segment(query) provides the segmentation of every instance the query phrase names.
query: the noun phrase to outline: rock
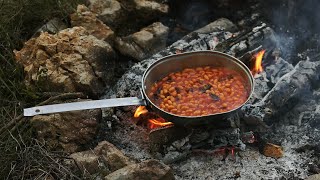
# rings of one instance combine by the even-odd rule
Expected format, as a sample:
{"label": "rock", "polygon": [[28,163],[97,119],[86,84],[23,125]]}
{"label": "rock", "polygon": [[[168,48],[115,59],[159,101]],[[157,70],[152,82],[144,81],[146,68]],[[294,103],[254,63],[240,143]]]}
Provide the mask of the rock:
{"label": "rock", "polygon": [[320,180],[320,174],[314,174],[316,175],[312,175],[306,178],[306,180]]}
{"label": "rock", "polygon": [[263,149],[263,154],[266,156],[270,157],[277,158],[277,159],[283,157],[283,148],[280,146],[274,144],[268,143],[266,143]]}
{"label": "rock", "polygon": [[72,153],[83,149],[86,144],[91,142],[95,137],[98,129],[98,125],[102,118],[102,114],[100,109],[93,110],[86,110],[80,111],[66,112],[57,114],[43,115],[39,115],[35,116],[30,120],[37,133],[37,138],[41,140],[45,141],[48,147],[53,150],[63,150],[67,152]]}
{"label": "rock", "polygon": [[[142,28],[138,26],[149,23],[157,19],[161,16],[168,13],[168,5],[160,3],[155,1],[137,0],[119,1],[121,0],[89,0],[89,7],[92,12],[98,14],[98,18],[102,20],[106,24],[117,30],[122,31],[127,31],[131,29],[136,29]],[[137,18],[139,21],[137,22]]]}
{"label": "rock", "polygon": [[164,26],[161,22],[157,22],[145,28],[141,29],[142,30],[126,37],[122,38],[117,38],[115,42],[115,48],[120,51],[123,55],[126,55],[134,58],[138,60],[142,60],[161,50],[166,47],[166,41],[168,34],[168,27]]}
{"label": "rock", "polygon": [[[135,9],[139,11],[136,12],[143,13],[145,13],[144,16],[149,16],[150,19],[150,16],[156,17],[160,14],[167,14],[169,9],[168,5],[159,3],[160,2],[149,0],[134,0],[135,5]],[[140,14],[142,15],[144,14]]]}
{"label": "rock", "polygon": [[100,20],[97,18],[97,14],[94,13],[89,10],[86,6],[82,5],[78,5],[77,10],[78,11],[70,15],[71,21],[71,25],[72,27],[79,26],[86,28],[89,33],[90,34],[101,40],[107,41],[111,44],[113,44],[114,37],[114,33],[111,29],[111,28],[106,25]]}
{"label": "rock", "polygon": [[[166,4],[160,3],[154,0],[129,0],[127,1],[121,1],[122,4],[129,9],[128,18],[128,22],[132,22],[131,23],[131,29],[139,30],[142,26],[143,28],[146,24],[150,24],[153,22],[158,21],[158,19],[168,14],[169,10],[169,6]],[[140,19],[137,23],[136,19]],[[124,22],[124,24],[127,24],[127,22]]]}
{"label": "rock", "polygon": [[93,174],[99,172],[99,157],[93,153],[93,152],[89,150],[90,151],[84,151],[71,154],[70,157],[74,160],[76,164],[84,174],[88,174],[86,173]]}
{"label": "rock", "polygon": [[42,33],[38,38],[33,38],[26,42],[23,48],[19,51],[14,51],[16,61],[23,65],[26,74],[25,78],[27,86],[32,87],[40,87],[42,91],[69,92],[83,92],[88,95],[95,97],[102,93],[106,84],[109,84],[112,79],[115,66],[115,53],[112,48],[108,43],[98,39],[90,34],[82,27],[75,27],[61,31],[57,34],[53,35],[46,33]]}
{"label": "rock", "polygon": [[92,175],[103,177],[111,173],[128,165],[132,164],[128,158],[118,149],[112,144],[106,141],[102,141],[92,150],[90,150],[74,153],[69,157],[75,161],[66,160],[68,161],[64,162],[74,169],[79,168],[84,175],[88,177]]}
{"label": "rock", "polygon": [[137,164],[135,164],[127,166],[112,173],[105,177],[105,180],[131,180],[135,179],[144,180],[151,180],[149,179],[156,180],[171,180],[175,179],[172,171],[170,167],[156,160],[148,160]]}
{"label": "rock", "polygon": [[234,32],[232,31],[238,30],[237,29],[236,25],[235,25],[229,20],[225,18],[221,18],[195,31],[196,32],[205,34],[213,32],[222,31],[227,31]]}
{"label": "rock", "polygon": [[94,148],[94,152],[101,157],[106,166],[110,169],[111,172],[115,171],[128,165],[132,164],[129,159],[128,157],[127,157],[118,149],[112,144],[106,141],[102,141]]}
{"label": "rock", "polygon": [[125,11],[121,6],[120,2],[119,2],[116,0],[89,0],[89,9],[93,12],[97,14],[98,14],[99,19],[100,19],[106,24],[115,27],[117,27],[120,22],[122,22],[126,21],[127,17],[125,15],[126,12]]}
{"label": "rock", "polygon": [[34,37],[36,37],[40,35],[42,31],[43,32],[47,32],[53,34],[55,34],[64,29],[68,28],[68,26],[61,20],[57,18],[53,18],[53,19],[49,21],[39,29],[36,32],[33,36]]}

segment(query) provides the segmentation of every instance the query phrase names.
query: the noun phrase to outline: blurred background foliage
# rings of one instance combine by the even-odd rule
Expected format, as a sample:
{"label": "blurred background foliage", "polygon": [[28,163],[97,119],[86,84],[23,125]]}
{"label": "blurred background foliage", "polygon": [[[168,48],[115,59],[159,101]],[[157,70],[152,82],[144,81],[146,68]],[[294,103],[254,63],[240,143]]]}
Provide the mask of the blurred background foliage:
{"label": "blurred background foliage", "polygon": [[30,38],[39,28],[54,17],[58,18],[68,23],[70,14],[75,11],[78,4],[85,4],[85,0],[0,0],[0,129],[3,131],[0,131],[0,179],[32,179],[53,177],[59,179],[68,177],[68,179],[76,178],[76,176],[68,175],[68,170],[61,166],[54,158],[54,154],[46,151],[42,144],[33,139],[33,134],[30,125],[26,122],[15,124],[6,129],[6,125],[15,120],[22,112],[23,107],[34,105],[41,99],[41,95],[33,90],[27,88],[23,82],[24,77],[22,67],[15,62],[13,52],[14,49],[20,50],[24,42]]}

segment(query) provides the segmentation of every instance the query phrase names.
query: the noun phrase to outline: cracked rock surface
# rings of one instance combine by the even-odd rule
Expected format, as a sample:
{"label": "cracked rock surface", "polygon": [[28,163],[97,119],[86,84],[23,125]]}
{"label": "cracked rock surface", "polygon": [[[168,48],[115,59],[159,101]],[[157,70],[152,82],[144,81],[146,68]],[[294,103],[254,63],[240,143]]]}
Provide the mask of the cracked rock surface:
{"label": "cracked rock surface", "polygon": [[[36,132],[38,140],[45,141],[48,147],[53,150],[63,150],[67,152],[72,153],[83,149],[89,143],[95,138],[98,128],[98,124],[100,123],[102,116],[100,108],[99,109],[91,110],[78,111],[59,113],[47,115],[39,115],[35,116],[30,120]],[[73,100],[69,102],[75,102]],[[54,102],[57,103],[62,103],[60,102]],[[81,101],[80,99],[76,101]]]}
{"label": "cracked rock surface", "polygon": [[105,87],[111,80],[114,74],[115,60],[115,53],[111,46],[106,42],[98,39],[88,33],[86,29],[82,27],[76,27],[62,30],[57,34],[53,35],[46,33],[42,33],[38,38],[33,38],[26,42],[23,48],[19,51],[14,51],[15,55],[16,61],[24,67],[26,84],[31,87],[40,86],[42,91],[69,92],[83,92],[88,95],[95,97],[102,93]]}
{"label": "cracked rock surface", "polygon": [[165,26],[161,23],[160,22],[156,22],[146,27],[135,33],[123,38],[117,38],[115,42],[115,48],[119,50],[122,54],[132,57],[138,60],[142,60],[163,49],[166,47],[166,41],[168,34],[169,28]]}
{"label": "cracked rock surface", "polygon": [[114,33],[110,27],[109,27],[100,20],[97,18],[97,14],[94,13],[89,10],[86,6],[82,5],[78,5],[77,10],[78,11],[70,15],[72,27],[79,26],[86,28],[89,33],[97,38],[101,40],[107,41],[108,43],[112,44],[114,39]]}

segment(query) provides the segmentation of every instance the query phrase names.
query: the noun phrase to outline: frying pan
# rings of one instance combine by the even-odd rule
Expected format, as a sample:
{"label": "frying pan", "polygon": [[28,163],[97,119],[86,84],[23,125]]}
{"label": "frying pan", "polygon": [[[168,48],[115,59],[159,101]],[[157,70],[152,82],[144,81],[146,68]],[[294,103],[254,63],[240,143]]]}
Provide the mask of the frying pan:
{"label": "frying pan", "polygon": [[[247,66],[237,59],[227,54],[215,51],[195,51],[193,52],[189,52],[167,56],[157,61],[147,68],[142,78],[142,98],[134,97],[121,98],[97,100],[72,103],[58,104],[36,107],[24,109],[24,116],[32,116],[41,114],[45,114],[69,111],[100,108],[111,107],[135,105],[146,105],[160,116],[168,121],[172,122],[176,125],[182,126],[210,124],[215,121],[222,121],[236,113],[250,98],[253,92],[253,85],[254,79],[250,71]],[[219,113],[201,116],[183,116],[177,115],[164,111],[154,104],[148,95],[153,84],[173,72],[180,71],[186,68],[202,67],[200,66],[222,67],[226,67],[239,73],[243,77],[246,89],[248,92],[247,100],[235,108],[226,112]]]}

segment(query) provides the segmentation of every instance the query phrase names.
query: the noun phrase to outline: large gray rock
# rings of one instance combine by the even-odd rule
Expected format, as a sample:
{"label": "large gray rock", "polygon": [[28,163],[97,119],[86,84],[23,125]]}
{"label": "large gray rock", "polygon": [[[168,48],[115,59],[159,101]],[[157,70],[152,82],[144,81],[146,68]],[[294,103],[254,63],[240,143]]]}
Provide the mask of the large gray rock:
{"label": "large gray rock", "polygon": [[320,180],[320,174],[314,174],[316,175],[312,175],[306,178],[306,180]]}
{"label": "large gray rock", "polygon": [[33,38],[26,42],[23,48],[19,51],[15,51],[15,57],[17,62],[23,65],[26,74],[25,79],[27,85],[31,87],[40,86],[43,91],[68,92],[83,92],[86,94],[93,96],[98,96],[104,89],[105,85],[109,83],[113,78],[115,63],[115,53],[110,45],[106,42],[98,39],[87,32],[85,28],[81,27],[75,27],[61,31],[57,34],[53,35],[46,33],[42,33],[38,38]]}
{"label": "large gray rock", "polygon": [[142,60],[163,49],[166,47],[166,42],[169,28],[165,26],[161,23],[160,22],[156,22],[147,27],[140,30],[140,31],[126,37],[122,38],[117,38],[115,42],[115,48],[121,52],[123,54],[134,58],[138,60]]}
{"label": "large gray rock", "polygon": [[125,1],[115,0],[89,0],[89,7],[92,12],[96,13],[101,20],[105,23],[113,28],[117,29],[121,32],[123,28],[126,32],[128,29],[137,28],[137,26],[147,23],[149,23],[155,20],[161,16],[168,13],[168,5],[160,3],[156,1],[138,0],[129,0]]}
{"label": "large gray rock", "polygon": [[78,11],[70,15],[71,21],[71,26],[73,27],[77,26],[81,26],[87,29],[88,32],[92,35],[101,40],[105,40],[111,44],[113,44],[114,37],[114,33],[111,29],[110,27],[109,27],[100,20],[97,18],[97,14],[94,13],[89,10],[86,6],[82,5],[78,5],[77,10]]}
{"label": "large gray rock", "polygon": [[137,164],[135,164],[127,166],[112,173],[105,177],[105,180],[173,180],[175,179],[172,171],[170,167],[156,160],[148,160]]}
{"label": "large gray rock", "polygon": [[45,141],[48,147],[53,150],[63,150],[67,152],[72,153],[83,149],[85,145],[91,142],[95,137],[98,129],[98,125],[102,118],[102,114],[100,109],[93,110],[88,110],[68,112],[46,115],[39,115],[35,116],[30,120],[37,133],[37,138],[42,141]]}
{"label": "large gray rock", "polygon": [[145,15],[148,16],[156,16],[158,14],[164,14],[168,13],[169,8],[168,5],[159,3],[159,2],[151,0],[133,0],[133,1],[135,4],[135,10],[137,10],[146,13]]}
{"label": "large gray rock", "polygon": [[89,7],[92,12],[96,13],[101,20],[108,25],[112,26],[116,26],[121,22],[125,21],[127,18],[125,14],[126,14],[126,10],[124,10],[121,6],[120,2],[116,0],[89,0]]}
{"label": "large gray rock", "polygon": [[99,155],[104,163],[108,168],[111,172],[115,171],[128,165],[132,164],[129,159],[128,157],[127,157],[118,149],[112,144],[106,141],[102,141],[94,148],[94,152]]}
{"label": "large gray rock", "polygon": [[94,174],[99,172],[99,157],[90,150],[86,151],[84,151],[71,154],[70,157],[74,160],[76,164],[84,174]]}
{"label": "large gray rock", "polygon": [[90,150],[74,153],[69,156],[75,161],[73,162],[68,162],[71,166],[75,167],[79,167],[83,174],[87,176],[89,176],[95,174],[103,177],[111,173],[128,165],[129,165],[133,164],[128,157],[127,157],[118,149],[112,144],[106,141],[102,141],[92,150]]}

